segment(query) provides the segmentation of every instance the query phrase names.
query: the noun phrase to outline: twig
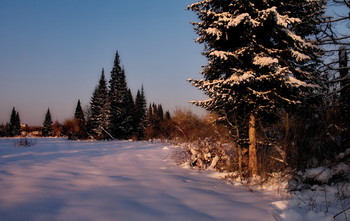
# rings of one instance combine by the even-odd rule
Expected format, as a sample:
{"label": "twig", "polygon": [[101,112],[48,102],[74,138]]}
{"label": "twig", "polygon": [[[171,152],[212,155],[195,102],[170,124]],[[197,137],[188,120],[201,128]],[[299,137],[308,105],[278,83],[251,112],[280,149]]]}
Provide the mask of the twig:
{"label": "twig", "polygon": [[116,140],[115,139],[108,131],[104,129],[105,128],[101,126],[101,129],[108,135],[109,135],[112,140]]}
{"label": "twig", "polygon": [[347,219],[347,217],[345,212],[350,209],[350,205],[348,208],[340,212],[333,216],[333,218],[335,218],[340,215],[340,214],[345,213],[346,221]]}

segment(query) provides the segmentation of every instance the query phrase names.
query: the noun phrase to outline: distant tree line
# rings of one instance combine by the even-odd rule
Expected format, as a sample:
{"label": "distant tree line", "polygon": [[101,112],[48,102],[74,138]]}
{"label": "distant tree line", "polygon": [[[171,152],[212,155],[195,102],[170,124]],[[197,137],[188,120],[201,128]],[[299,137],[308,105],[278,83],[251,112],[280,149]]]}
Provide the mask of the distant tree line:
{"label": "distant tree line", "polygon": [[20,118],[19,112],[16,111],[15,107],[13,107],[10,118],[10,121],[5,125],[0,125],[0,136],[3,137],[10,137],[17,136],[21,135],[21,131],[22,131],[21,127]]}
{"label": "distant tree line", "polygon": [[169,111],[164,114],[162,104],[152,104],[148,110],[143,86],[138,90],[134,99],[131,91],[127,84],[125,70],[121,65],[120,57],[117,50],[115,57],[113,67],[110,73],[110,80],[106,81],[105,69],[102,70],[98,83],[93,92],[91,97],[90,104],[85,111],[82,109],[80,99],[78,101],[73,118],[67,120],[61,125],[56,122],[51,128],[60,131],[60,135],[66,136],[70,139],[94,139],[98,140],[131,139],[137,140],[158,138],[164,133],[159,130],[165,129],[158,125],[162,124],[163,116],[166,115],[167,119],[171,119]]}
{"label": "distant tree line", "polygon": [[[119,53],[117,51],[115,56],[114,63],[110,76],[110,80],[107,82],[104,69],[102,69],[101,75],[97,85],[92,94],[89,107],[84,112],[79,99],[77,103],[73,118],[65,120],[62,125],[58,122],[53,122],[50,109],[47,110],[43,123],[41,127],[31,128],[23,125],[23,136],[34,130],[41,131],[35,135],[46,136],[66,136],[70,139],[95,139],[100,140],[123,139],[137,139],[135,140],[160,138],[165,136],[163,121],[171,119],[169,110],[164,113],[162,105],[150,104],[148,110],[143,86],[137,92],[134,100],[131,90],[128,88],[124,69],[121,65]],[[6,125],[0,125],[0,136],[7,137],[20,136],[22,131],[18,112],[13,108],[10,120]]]}
{"label": "distant tree line", "polygon": [[16,111],[15,107],[13,107],[10,118],[9,122],[4,125],[0,125],[0,137],[15,137],[23,135],[24,136],[28,135],[43,136],[56,136],[61,134],[62,133],[57,133],[56,125],[60,123],[56,122],[53,124],[51,116],[50,109],[48,109],[42,126],[29,126],[26,124],[21,124],[19,112]]}

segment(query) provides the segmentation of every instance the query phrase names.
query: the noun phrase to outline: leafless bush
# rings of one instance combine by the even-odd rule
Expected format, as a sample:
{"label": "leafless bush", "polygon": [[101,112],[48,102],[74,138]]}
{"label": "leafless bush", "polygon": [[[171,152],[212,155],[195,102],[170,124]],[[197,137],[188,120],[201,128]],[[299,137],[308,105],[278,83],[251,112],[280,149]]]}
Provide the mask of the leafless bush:
{"label": "leafless bush", "polygon": [[34,139],[30,139],[26,137],[18,139],[17,139],[14,144],[16,148],[17,147],[27,147],[34,146],[36,144],[36,140]]}
{"label": "leafless bush", "polygon": [[174,160],[176,164],[182,164],[186,161],[192,167],[200,170],[210,168],[222,171],[233,171],[234,164],[236,164],[234,154],[236,154],[234,147],[230,138],[228,130],[224,125],[216,123],[217,116],[212,114],[205,117],[198,117],[190,111],[182,110],[177,110],[174,115],[169,125],[171,129],[170,138],[175,144],[182,147],[174,150],[170,157]]}

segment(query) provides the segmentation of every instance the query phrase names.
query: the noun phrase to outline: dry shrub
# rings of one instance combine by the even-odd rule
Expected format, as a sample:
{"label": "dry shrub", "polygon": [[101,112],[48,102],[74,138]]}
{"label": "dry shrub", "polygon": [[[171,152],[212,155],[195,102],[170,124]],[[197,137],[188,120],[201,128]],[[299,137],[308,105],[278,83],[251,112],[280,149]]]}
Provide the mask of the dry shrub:
{"label": "dry shrub", "polygon": [[206,123],[197,116],[190,111],[176,110],[172,119],[172,123],[173,129],[172,137],[183,142],[192,142],[206,136],[207,125],[204,124]]}
{"label": "dry shrub", "polygon": [[62,125],[57,121],[55,121],[52,126],[52,134],[54,137],[58,137],[62,136],[63,125]]}
{"label": "dry shrub", "polygon": [[216,141],[220,142],[227,141],[227,137],[229,133],[227,129],[222,125],[216,124],[217,116],[213,114],[210,114],[204,117],[200,117],[194,114],[188,110],[183,110],[177,109],[172,118],[170,127],[172,132],[171,134],[171,138],[183,142],[195,142],[207,139],[208,140]]}
{"label": "dry shrub", "polygon": [[36,144],[36,140],[30,139],[26,137],[22,138],[20,138],[16,140],[14,145],[16,146],[14,147],[27,147],[34,146]]}
{"label": "dry shrub", "polygon": [[174,141],[176,144],[180,144],[182,147],[175,150],[170,156],[177,162],[184,163],[185,160],[193,167],[197,169],[205,169],[210,168],[222,171],[234,171],[235,159],[234,155],[236,155],[235,146],[229,138],[229,132],[227,128],[220,124],[216,124],[217,116],[212,114],[205,117],[200,117],[187,110],[176,110],[170,124],[170,139]]}
{"label": "dry shrub", "polygon": [[64,133],[68,136],[69,139],[77,139],[76,135],[79,133],[79,125],[76,119],[69,119],[65,120],[63,125],[64,129]]}

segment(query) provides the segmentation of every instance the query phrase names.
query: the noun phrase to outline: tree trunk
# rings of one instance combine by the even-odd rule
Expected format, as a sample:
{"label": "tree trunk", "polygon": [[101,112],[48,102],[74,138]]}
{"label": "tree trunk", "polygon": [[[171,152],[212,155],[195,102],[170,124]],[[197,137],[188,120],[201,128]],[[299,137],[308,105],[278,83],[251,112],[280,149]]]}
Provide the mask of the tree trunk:
{"label": "tree trunk", "polygon": [[[242,175],[242,148],[240,144],[238,143],[237,142],[238,156],[238,162],[239,170],[239,174]],[[236,131],[237,137],[239,140],[239,132],[238,125],[236,125]]]}
{"label": "tree trunk", "polygon": [[[242,157],[243,159],[242,152],[242,148],[240,144],[239,143],[239,142],[236,142],[237,147],[238,161],[239,173],[241,177],[242,175],[242,161],[243,163]],[[235,128],[236,136],[237,140],[239,141],[240,137],[239,127],[238,125],[238,121],[236,116],[234,116],[235,126],[229,122],[232,127]]]}
{"label": "tree trunk", "polygon": [[289,138],[290,125],[289,114],[286,110],[285,115],[285,134],[284,141],[287,142]]}
{"label": "tree trunk", "polygon": [[342,79],[340,82],[340,90],[341,88],[340,95],[340,99],[342,106],[342,111],[346,116],[349,114],[349,110],[348,110],[350,103],[350,97],[349,99],[350,93],[350,84],[349,79],[345,79],[348,77],[349,70],[348,72],[348,58],[346,48],[343,46],[339,48],[339,66],[340,72],[339,70],[340,78]]}
{"label": "tree trunk", "polygon": [[249,168],[252,176],[257,175],[258,173],[257,160],[257,156],[256,137],[256,119],[254,114],[250,114],[249,117],[250,118],[249,123]]}

